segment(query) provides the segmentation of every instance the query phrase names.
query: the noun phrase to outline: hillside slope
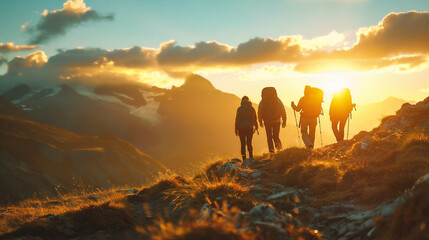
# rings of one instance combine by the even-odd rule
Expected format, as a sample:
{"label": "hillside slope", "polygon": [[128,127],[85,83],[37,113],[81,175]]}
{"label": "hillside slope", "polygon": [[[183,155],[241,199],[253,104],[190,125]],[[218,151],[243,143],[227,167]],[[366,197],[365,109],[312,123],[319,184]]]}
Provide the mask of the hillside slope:
{"label": "hillside slope", "polygon": [[165,169],[163,165],[142,152],[129,143],[113,135],[95,136],[89,136],[78,134],[62,129],[5,115],[0,115],[0,188],[1,194],[0,199],[3,203],[17,201],[31,197],[36,193],[48,196],[57,196],[58,186],[61,193],[68,192],[74,189],[76,184],[91,185],[95,187],[108,187],[115,185],[135,184],[145,182],[152,174]]}
{"label": "hillside slope", "polygon": [[429,235],[429,151],[429,98],[414,105],[404,104],[396,115],[385,118],[379,127],[369,132],[362,132],[351,140],[313,150],[298,148],[290,148],[271,156],[265,155],[242,162],[237,159],[216,162],[208,166],[200,173],[191,178],[176,176],[166,177],[152,186],[143,188],[138,193],[115,199],[105,198],[81,208],[58,214],[54,208],[46,207],[43,212],[37,212],[29,219],[19,218],[20,213],[30,211],[32,205],[26,204],[1,210],[3,226],[10,226],[3,230],[5,239],[20,237],[40,237],[46,239],[71,238],[90,239],[281,239],[428,239]]}

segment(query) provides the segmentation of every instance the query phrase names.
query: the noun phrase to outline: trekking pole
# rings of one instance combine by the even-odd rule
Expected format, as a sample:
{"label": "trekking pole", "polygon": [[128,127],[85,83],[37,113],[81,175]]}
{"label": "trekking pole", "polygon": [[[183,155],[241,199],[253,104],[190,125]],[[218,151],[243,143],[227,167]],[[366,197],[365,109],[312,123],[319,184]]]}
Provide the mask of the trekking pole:
{"label": "trekking pole", "polygon": [[[352,118],[352,113],[351,111],[348,118],[347,127],[348,125],[347,134],[347,141],[349,137],[349,127],[350,121]],[[354,108],[356,112],[356,107],[354,107]]]}
{"label": "trekking pole", "polygon": [[320,133],[321,142],[321,146],[323,146],[322,134],[321,125],[320,116],[318,117],[319,121],[319,125]]}
{"label": "trekking pole", "polygon": [[299,133],[299,129],[297,121],[296,113],[295,110],[293,110],[295,119],[296,127],[297,127],[298,141],[301,148],[301,142],[300,138],[301,138]]}
{"label": "trekking pole", "polygon": [[351,116],[351,112],[350,112],[347,123],[347,140],[349,140],[349,127]]}

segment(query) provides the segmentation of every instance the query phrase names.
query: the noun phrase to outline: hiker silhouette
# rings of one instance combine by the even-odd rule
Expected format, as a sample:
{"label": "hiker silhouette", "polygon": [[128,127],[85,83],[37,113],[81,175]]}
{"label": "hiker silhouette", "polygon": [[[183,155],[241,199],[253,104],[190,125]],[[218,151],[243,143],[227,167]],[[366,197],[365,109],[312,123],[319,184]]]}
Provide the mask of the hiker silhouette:
{"label": "hiker silhouette", "polygon": [[344,88],[334,94],[330,106],[330,111],[329,111],[332,129],[337,141],[340,142],[344,140],[344,129],[348,118],[352,110],[356,105],[352,103],[352,100],[350,91],[348,88]]}
{"label": "hiker silhouette", "polygon": [[271,153],[275,153],[274,144],[277,150],[281,150],[283,146],[279,137],[280,127],[280,123],[284,129],[285,128],[287,118],[285,109],[283,104],[279,98],[278,98],[276,89],[273,87],[267,87],[262,90],[262,99],[259,105],[258,110],[258,118],[260,126],[263,127],[265,126],[269,151]]}
{"label": "hiker silhouette", "polygon": [[241,153],[243,161],[246,159],[246,146],[247,144],[247,149],[249,153],[249,158],[253,158],[253,151],[252,140],[254,132],[258,129],[257,119],[255,110],[252,106],[252,104],[247,96],[242,97],[240,108],[239,106],[236,113],[235,126],[235,134],[240,137],[241,149]]}
{"label": "hiker silhouette", "polygon": [[322,110],[321,104],[323,100],[323,91],[317,88],[306,85],[304,89],[304,96],[300,98],[297,106],[292,100],[291,105],[293,110],[301,112],[300,123],[302,139],[306,147],[310,149],[314,147],[316,126],[317,126],[317,118],[320,114]]}

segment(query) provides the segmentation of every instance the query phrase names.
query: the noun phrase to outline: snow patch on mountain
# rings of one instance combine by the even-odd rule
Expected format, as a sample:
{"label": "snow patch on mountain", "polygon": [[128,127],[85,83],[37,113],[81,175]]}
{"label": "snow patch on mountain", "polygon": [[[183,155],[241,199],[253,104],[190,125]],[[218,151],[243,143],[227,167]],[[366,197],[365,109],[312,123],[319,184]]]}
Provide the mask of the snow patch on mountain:
{"label": "snow patch on mountain", "polygon": [[[76,87],[75,90],[80,94],[88,97],[94,100],[111,103],[117,104],[128,109],[130,113],[153,124],[158,124],[161,120],[162,116],[158,114],[158,110],[160,103],[153,98],[165,94],[163,93],[144,91],[143,95],[148,103],[144,106],[138,107],[127,104],[116,97],[111,95],[103,95],[95,93],[92,89],[84,87]],[[114,93],[120,95],[126,98],[133,99],[126,94]]]}

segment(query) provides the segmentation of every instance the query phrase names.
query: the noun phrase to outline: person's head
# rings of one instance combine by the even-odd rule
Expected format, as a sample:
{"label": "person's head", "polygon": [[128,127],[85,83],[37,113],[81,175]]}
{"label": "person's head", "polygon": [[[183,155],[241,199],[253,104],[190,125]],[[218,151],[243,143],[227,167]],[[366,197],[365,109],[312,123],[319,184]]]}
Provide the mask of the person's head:
{"label": "person's head", "polygon": [[304,95],[307,95],[305,96],[310,95],[311,87],[312,86],[306,85],[305,86],[304,91]]}
{"label": "person's head", "polygon": [[244,101],[249,101],[249,97],[247,96],[243,96],[241,100]]}

